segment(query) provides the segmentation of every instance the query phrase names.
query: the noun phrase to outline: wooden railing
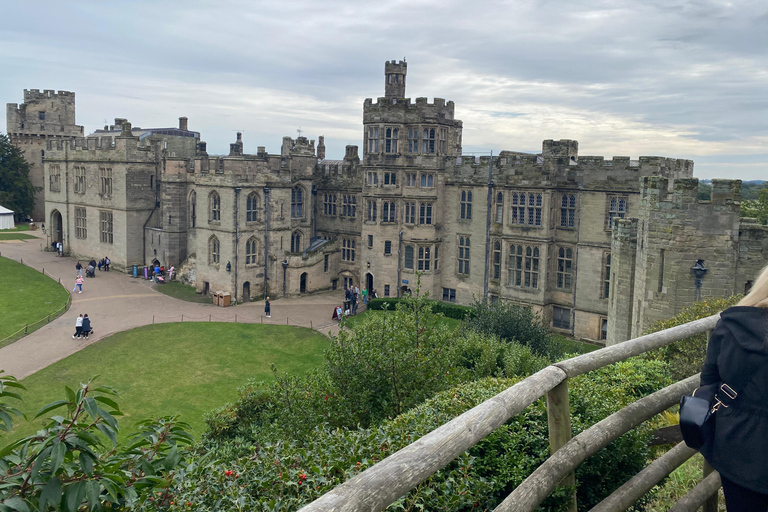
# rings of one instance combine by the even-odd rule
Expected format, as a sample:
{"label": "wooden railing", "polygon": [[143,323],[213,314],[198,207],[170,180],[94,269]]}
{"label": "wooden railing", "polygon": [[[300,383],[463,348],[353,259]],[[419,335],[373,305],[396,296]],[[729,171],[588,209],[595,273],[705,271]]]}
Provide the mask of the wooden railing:
{"label": "wooden railing", "polygon": [[[638,400],[572,438],[567,380],[591,371],[650,351],[703,332],[711,332],[720,315],[713,316],[647,335],[553,364],[529,377],[443,425],[302,508],[300,512],[377,512],[383,510],[537,400],[546,395],[551,456],[511,493],[494,511],[530,512],[534,510],[560,484],[575,484],[573,472],[579,464],[620,436],[678,402],[681,396],[692,392],[698,385],[698,374]],[[616,512],[625,510],[696,452],[681,443],[651,464],[595,507],[593,511]],[[706,512],[716,512],[719,475],[705,466],[705,478],[671,510],[679,512],[692,511],[704,505]],[[568,510],[576,511],[575,493]]]}

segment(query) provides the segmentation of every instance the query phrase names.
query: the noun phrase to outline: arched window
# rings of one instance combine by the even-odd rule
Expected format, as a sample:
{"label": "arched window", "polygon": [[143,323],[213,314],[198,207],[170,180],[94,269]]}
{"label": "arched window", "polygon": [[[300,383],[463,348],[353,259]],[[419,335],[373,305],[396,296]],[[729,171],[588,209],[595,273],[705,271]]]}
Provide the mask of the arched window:
{"label": "arched window", "polygon": [[216,236],[212,236],[209,240],[209,264],[214,265],[218,265],[220,262],[220,244],[219,240]]}
{"label": "arched window", "polygon": [[254,222],[258,221],[259,199],[258,195],[254,192],[247,196],[246,207],[246,222]]}
{"label": "arched window", "polygon": [[209,200],[209,221],[216,222],[220,222],[221,218],[221,202],[220,197],[218,193],[214,191],[210,193]]}
{"label": "arched window", "polygon": [[246,243],[246,265],[250,265],[257,264],[258,262],[257,242],[255,237],[251,237]]}
{"label": "arched window", "polygon": [[385,133],[385,153],[397,153],[397,143],[399,131],[397,128],[386,128]]}
{"label": "arched window", "polygon": [[561,247],[558,249],[557,268],[557,288],[565,290],[571,290],[573,255],[573,249]]}
{"label": "arched window", "polygon": [[383,215],[382,222],[390,222],[395,223],[395,201],[384,201],[383,206]]}
{"label": "arched window", "polygon": [[498,192],[496,199],[496,218],[495,223],[502,223],[503,219],[503,192]]}
{"label": "arched window", "polygon": [[303,188],[297,186],[292,189],[291,202],[291,218],[303,218]]}
{"label": "arched window", "polygon": [[196,191],[193,190],[189,196],[189,205],[188,209],[189,213],[189,225],[192,229],[196,227]]}
{"label": "arched window", "polygon": [[291,236],[291,252],[293,253],[302,252],[301,237],[301,231],[295,231]]}
{"label": "arched window", "polygon": [[498,240],[494,243],[493,256],[493,279],[500,280],[501,268],[501,244]]}

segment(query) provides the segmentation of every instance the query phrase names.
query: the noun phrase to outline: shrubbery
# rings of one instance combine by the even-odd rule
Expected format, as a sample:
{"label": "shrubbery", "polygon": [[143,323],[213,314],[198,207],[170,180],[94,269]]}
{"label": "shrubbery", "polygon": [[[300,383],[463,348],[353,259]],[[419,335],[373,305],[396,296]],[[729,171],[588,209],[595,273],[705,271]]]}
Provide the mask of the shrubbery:
{"label": "shrubbery", "polygon": [[[446,317],[461,320],[473,317],[475,310],[473,307],[463,306],[439,301],[429,300],[428,302],[431,306],[433,312],[437,314],[441,314]],[[389,297],[385,298],[379,298],[368,300],[367,309],[372,310],[394,310],[399,303],[408,300],[407,298],[400,298]]]}

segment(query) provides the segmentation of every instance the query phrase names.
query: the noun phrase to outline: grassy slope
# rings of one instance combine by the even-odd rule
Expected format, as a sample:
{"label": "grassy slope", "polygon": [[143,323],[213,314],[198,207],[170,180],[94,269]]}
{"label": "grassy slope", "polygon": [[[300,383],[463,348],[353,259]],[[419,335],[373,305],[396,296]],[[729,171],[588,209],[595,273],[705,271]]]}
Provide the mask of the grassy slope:
{"label": "grassy slope", "polygon": [[0,340],[14,333],[28,324],[34,323],[65,305],[68,297],[67,291],[54,280],[33,269],[6,258],[0,258],[0,310],[2,314],[2,322],[0,322]]}
{"label": "grassy slope", "polygon": [[[326,337],[309,329],[281,326],[220,323],[178,323],[147,326],[116,334],[36,373],[21,382],[28,388],[22,409],[30,419],[45,404],[64,398],[64,384],[74,388],[92,376],[100,375],[97,383],[115,388],[122,395],[118,403],[125,414],[120,421],[122,435],[130,434],[134,422],[150,417],[177,415],[192,425],[196,438],[204,431],[203,414],[237,398],[237,389],[251,379],[273,379],[270,364],[274,363],[280,372],[301,373],[319,365],[328,342]],[[12,434],[6,436],[6,441],[34,433],[41,423],[37,421],[19,423]]]}
{"label": "grassy slope", "polygon": [[203,303],[212,303],[212,297],[196,293],[195,287],[174,281],[170,281],[163,285],[158,285],[155,289],[159,292],[174,298],[190,302]]}

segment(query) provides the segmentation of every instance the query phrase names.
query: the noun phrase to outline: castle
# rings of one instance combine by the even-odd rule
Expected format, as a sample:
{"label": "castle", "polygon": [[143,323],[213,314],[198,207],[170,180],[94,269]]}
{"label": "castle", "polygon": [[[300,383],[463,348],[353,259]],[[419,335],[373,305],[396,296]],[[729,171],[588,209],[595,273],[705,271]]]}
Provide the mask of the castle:
{"label": "castle", "polygon": [[[45,218],[54,239],[62,241],[66,251],[86,259],[109,256],[116,267],[128,269],[155,261],[181,269],[181,277],[203,293],[228,290],[239,303],[259,297],[311,293],[355,284],[376,290],[380,297],[401,296],[414,288],[420,275],[421,289],[439,300],[467,304],[480,297],[529,305],[555,330],[586,339],[621,342],[701,296],[720,296],[742,291],[768,258],[766,228],[739,218],[739,181],[715,181],[712,202],[698,202],[692,161],[657,157],[580,157],[576,140],[544,140],[541,155],[504,151],[496,156],[462,156],[462,121],[455,119],[453,101],[405,98],[407,64],[403,61],[385,62],[385,96],[364,101],[362,159],[357,146],[349,145],[342,160],[326,160],[324,140],[284,137],[279,154],[269,154],[263,147],[246,154],[240,133],[227,155],[208,155],[206,145],[182,116],[177,127],[138,129],[122,118],[83,139],[82,128],[74,125],[74,93],[45,91],[48,101],[70,100],[53,110],[72,113],[58,136],[35,134],[44,140]],[[26,123],[19,112],[39,111],[38,91],[25,92],[25,106],[8,106],[8,129],[16,143]],[[696,287],[690,269],[700,259],[709,272]]]}

